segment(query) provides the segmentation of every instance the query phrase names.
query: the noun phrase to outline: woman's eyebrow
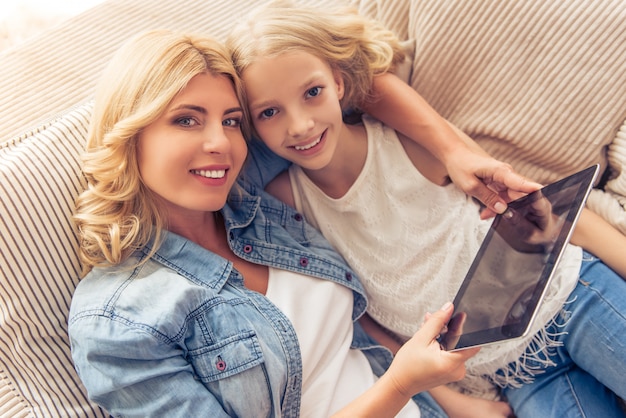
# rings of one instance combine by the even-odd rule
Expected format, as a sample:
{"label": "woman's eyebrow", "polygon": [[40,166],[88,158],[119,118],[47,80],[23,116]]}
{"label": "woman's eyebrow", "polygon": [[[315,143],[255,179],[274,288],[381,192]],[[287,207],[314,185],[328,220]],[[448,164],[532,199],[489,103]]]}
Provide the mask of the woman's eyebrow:
{"label": "woman's eyebrow", "polygon": [[[207,109],[201,106],[189,104],[181,104],[176,106],[169,110],[169,112],[174,112],[180,110],[190,110],[195,111],[204,115],[208,114]],[[237,112],[242,112],[242,107],[233,107],[225,110],[223,114],[229,114]]]}
{"label": "woman's eyebrow", "polygon": [[208,113],[206,109],[204,107],[196,105],[186,104],[180,104],[170,109],[170,112],[172,112],[180,110],[192,110],[203,114],[207,114]]}
{"label": "woman's eyebrow", "polygon": [[243,111],[242,107],[232,107],[234,108],[230,108],[226,110],[225,111],[224,113],[225,115],[228,114],[240,112],[244,112]]}

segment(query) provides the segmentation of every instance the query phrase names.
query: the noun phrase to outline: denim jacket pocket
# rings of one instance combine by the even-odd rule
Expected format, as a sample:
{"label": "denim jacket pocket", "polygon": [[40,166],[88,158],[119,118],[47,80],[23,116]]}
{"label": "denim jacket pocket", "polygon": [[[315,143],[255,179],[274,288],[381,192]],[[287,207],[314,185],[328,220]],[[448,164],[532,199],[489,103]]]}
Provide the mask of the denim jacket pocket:
{"label": "denim jacket pocket", "polygon": [[263,355],[257,336],[253,331],[246,331],[215,343],[209,346],[191,350],[188,354],[190,362],[193,364],[197,377],[202,381],[206,383],[226,378],[241,373],[258,365],[264,362]]}
{"label": "denim jacket pocket", "polygon": [[229,416],[252,417],[274,417],[280,409],[280,396],[274,394],[267,371],[263,354],[256,333],[252,331],[243,331],[203,348],[199,348],[189,352],[189,359],[195,370],[197,377],[214,396],[221,400],[222,407]]}

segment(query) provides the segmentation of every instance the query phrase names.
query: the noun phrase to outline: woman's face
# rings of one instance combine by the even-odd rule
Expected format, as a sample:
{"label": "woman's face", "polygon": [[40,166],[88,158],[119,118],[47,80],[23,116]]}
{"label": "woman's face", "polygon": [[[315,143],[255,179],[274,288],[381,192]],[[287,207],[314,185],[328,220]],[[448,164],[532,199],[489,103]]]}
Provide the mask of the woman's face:
{"label": "woman's face", "polygon": [[161,116],[141,132],[138,143],[138,161],[140,174],[146,186],[161,197],[166,205],[170,216],[189,216],[191,212],[217,211],[222,208],[246,158],[247,147],[240,128],[243,113],[232,83],[227,77],[208,74],[199,74],[192,78],[186,87],[171,102]]}

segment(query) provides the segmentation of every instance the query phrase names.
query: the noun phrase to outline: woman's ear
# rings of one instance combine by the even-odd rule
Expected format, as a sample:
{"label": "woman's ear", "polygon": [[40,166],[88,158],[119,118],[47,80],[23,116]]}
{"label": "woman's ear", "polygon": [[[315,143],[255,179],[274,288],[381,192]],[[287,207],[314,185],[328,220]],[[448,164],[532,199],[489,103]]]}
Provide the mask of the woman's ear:
{"label": "woman's ear", "polygon": [[339,100],[343,99],[343,97],[345,93],[345,87],[344,80],[340,71],[338,70],[334,70],[333,73],[334,80],[337,88],[337,93]]}

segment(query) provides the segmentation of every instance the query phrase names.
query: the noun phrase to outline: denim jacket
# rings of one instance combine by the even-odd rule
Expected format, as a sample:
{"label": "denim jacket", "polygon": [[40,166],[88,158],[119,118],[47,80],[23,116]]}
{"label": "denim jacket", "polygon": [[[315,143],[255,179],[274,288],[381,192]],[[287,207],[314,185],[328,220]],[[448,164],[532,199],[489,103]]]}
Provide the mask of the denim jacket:
{"label": "denim jacket", "polygon": [[[265,297],[244,287],[242,276],[233,268],[232,263],[173,233],[169,233],[155,255],[138,267],[131,267],[145,257],[148,250],[138,251],[123,265],[114,269],[95,269],[79,283],[72,300],[69,321],[69,332],[75,366],[91,398],[113,415],[128,417],[166,416],[171,417],[207,416],[270,417],[298,417],[300,409],[302,365],[296,334],[289,320]],[[316,230],[306,224],[298,213],[268,195],[248,181],[244,190],[235,190],[222,211],[230,245],[238,256],[249,261],[334,281],[352,289],[354,295],[353,320],[359,318],[367,306],[364,291],[355,274]],[[353,347],[364,351],[375,373],[380,375],[391,361],[391,354],[371,340],[355,321]]]}

